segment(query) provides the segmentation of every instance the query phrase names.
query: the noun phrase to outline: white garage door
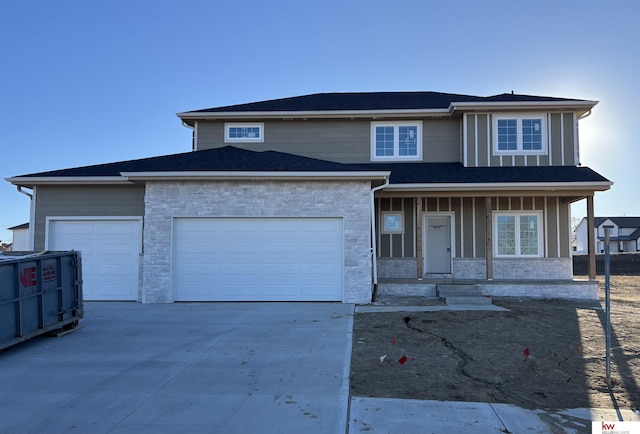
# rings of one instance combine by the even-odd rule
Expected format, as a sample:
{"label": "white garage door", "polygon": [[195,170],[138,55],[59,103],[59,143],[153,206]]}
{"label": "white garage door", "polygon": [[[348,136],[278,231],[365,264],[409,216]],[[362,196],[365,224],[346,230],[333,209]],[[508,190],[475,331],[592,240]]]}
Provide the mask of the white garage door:
{"label": "white garage door", "polygon": [[47,245],[49,250],[80,250],[82,255],[83,291],[85,300],[137,300],[139,255],[141,248],[141,219],[121,220],[57,220],[51,219],[48,226],[48,241]]}
{"label": "white garage door", "polygon": [[343,297],[343,231],[342,220],[338,218],[175,218],[174,222],[172,255],[174,300],[182,301],[341,301]]}

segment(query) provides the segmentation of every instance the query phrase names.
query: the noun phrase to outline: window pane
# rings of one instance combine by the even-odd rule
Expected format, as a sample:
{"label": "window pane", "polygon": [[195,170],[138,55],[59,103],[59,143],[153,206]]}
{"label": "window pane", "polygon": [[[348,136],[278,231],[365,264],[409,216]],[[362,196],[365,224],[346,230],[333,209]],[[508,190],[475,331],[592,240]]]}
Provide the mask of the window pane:
{"label": "window pane", "polygon": [[229,138],[238,139],[246,138],[255,139],[260,139],[260,127],[229,127]]}
{"label": "window pane", "polygon": [[499,119],[497,122],[498,130],[497,134],[498,142],[498,150],[504,151],[511,150],[517,150],[517,119]]}
{"label": "window pane", "polygon": [[498,255],[516,255],[515,246],[515,216],[497,216],[497,237]]}
{"label": "window pane", "polygon": [[374,130],[376,131],[375,152],[376,156],[394,156],[394,127],[390,126],[379,126]]}
{"label": "window pane", "polygon": [[399,156],[416,156],[418,152],[417,151],[417,126],[399,126]]}
{"label": "window pane", "polygon": [[522,215],[519,220],[520,228],[519,226],[520,236],[520,255],[538,255],[538,217],[535,215]]}
{"label": "window pane", "polygon": [[522,119],[523,139],[523,150],[542,150],[542,119]]}

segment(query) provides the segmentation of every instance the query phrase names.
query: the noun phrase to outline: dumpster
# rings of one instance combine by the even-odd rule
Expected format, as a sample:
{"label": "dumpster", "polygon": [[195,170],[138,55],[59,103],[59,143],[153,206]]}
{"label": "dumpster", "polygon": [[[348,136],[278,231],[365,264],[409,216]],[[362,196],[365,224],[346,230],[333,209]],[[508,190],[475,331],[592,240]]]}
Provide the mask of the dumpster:
{"label": "dumpster", "polygon": [[78,251],[56,252],[46,252],[23,254],[18,256],[0,255],[0,350],[10,346],[56,329],[69,329],[74,327],[83,316],[81,255]]}

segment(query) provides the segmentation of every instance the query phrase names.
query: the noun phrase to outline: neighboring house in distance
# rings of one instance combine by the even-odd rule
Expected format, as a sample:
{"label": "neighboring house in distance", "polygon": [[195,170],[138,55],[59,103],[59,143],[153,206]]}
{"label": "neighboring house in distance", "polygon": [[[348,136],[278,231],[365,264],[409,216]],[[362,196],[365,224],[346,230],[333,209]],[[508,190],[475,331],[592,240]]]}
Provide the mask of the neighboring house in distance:
{"label": "neighboring house in distance", "polygon": [[29,223],[26,223],[8,228],[8,229],[12,231],[13,235],[12,251],[30,251],[30,242]]}
{"label": "neighboring house in distance", "polygon": [[[100,300],[136,300],[143,302],[262,300],[314,300],[370,303],[374,288],[403,283],[392,290],[402,295],[435,288],[435,282],[476,281],[484,294],[547,297],[597,298],[597,283],[573,281],[570,239],[570,203],[587,198],[587,213],[592,216],[594,193],[610,189],[611,181],[579,163],[578,122],[596,105],[595,101],[508,94],[485,97],[429,92],[377,92],[317,94],[177,113],[182,123],[193,130],[192,152],[17,176],[7,180],[20,187],[33,189],[31,226],[36,249],[76,249],[82,251],[85,298]],[[595,279],[595,256],[591,250],[590,277]]]}
{"label": "neighboring house in distance", "polygon": [[[640,252],[640,217],[595,217],[594,225],[595,247],[596,252],[604,253],[605,245],[605,226],[613,226],[610,230],[610,253],[625,252]],[[588,223],[586,218],[583,218],[577,226],[575,230],[576,248],[574,254],[587,254],[588,251],[587,246]]]}

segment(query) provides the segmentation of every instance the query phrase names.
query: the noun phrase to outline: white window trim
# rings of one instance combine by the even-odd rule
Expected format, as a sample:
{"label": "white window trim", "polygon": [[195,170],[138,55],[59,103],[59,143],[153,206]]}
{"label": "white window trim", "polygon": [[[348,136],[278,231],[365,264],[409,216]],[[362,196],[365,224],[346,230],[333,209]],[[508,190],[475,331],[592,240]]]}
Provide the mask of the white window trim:
{"label": "white window trim", "polygon": [[[542,211],[532,210],[525,210],[523,211],[493,211],[493,246],[494,256],[498,258],[536,258],[543,257],[544,253],[543,248],[543,238],[544,234],[543,221],[543,215]],[[524,215],[534,215],[538,217],[538,255],[520,255],[519,217]],[[500,255],[498,248],[498,216],[506,216],[516,216],[516,247],[514,255]]]}
{"label": "white window trim", "polygon": [[[512,114],[505,114],[493,115],[493,149],[494,155],[546,155],[548,147],[547,140],[548,133],[547,126],[547,115],[543,113],[516,113]],[[542,127],[542,150],[522,150],[522,119],[540,119]],[[498,120],[506,120],[509,119],[517,119],[517,150],[498,150]]]}
{"label": "white window trim", "polygon": [[[386,234],[404,234],[404,216],[402,212],[382,212],[381,214],[382,216],[381,233]],[[400,219],[400,229],[388,229],[386,226],[386,216],[398,216]]]}
{"label": "white window trim", "polygon": [[[225,143],[247,143],[264,142],[264,123],[225,123],[224,130],[224,139]],[[231,138],[229,132],[232,127],[248,128],[255,127],[260,128],[260,136],[257,138]]]}
{"label": "white window trim", "polygon": [[[422,121],[405,121],[397,122],[375,121],[371,123],[371,135],[370,139],[371,145],[371,161],[411,161],[422,160],[423,137],[422,134]],[[399,156],[399,127],[401,126],[417,126],[417,155],[413,156]],[[390,126],[394,127],[394,156],[376,156],[376,127],[380,126]]]}

